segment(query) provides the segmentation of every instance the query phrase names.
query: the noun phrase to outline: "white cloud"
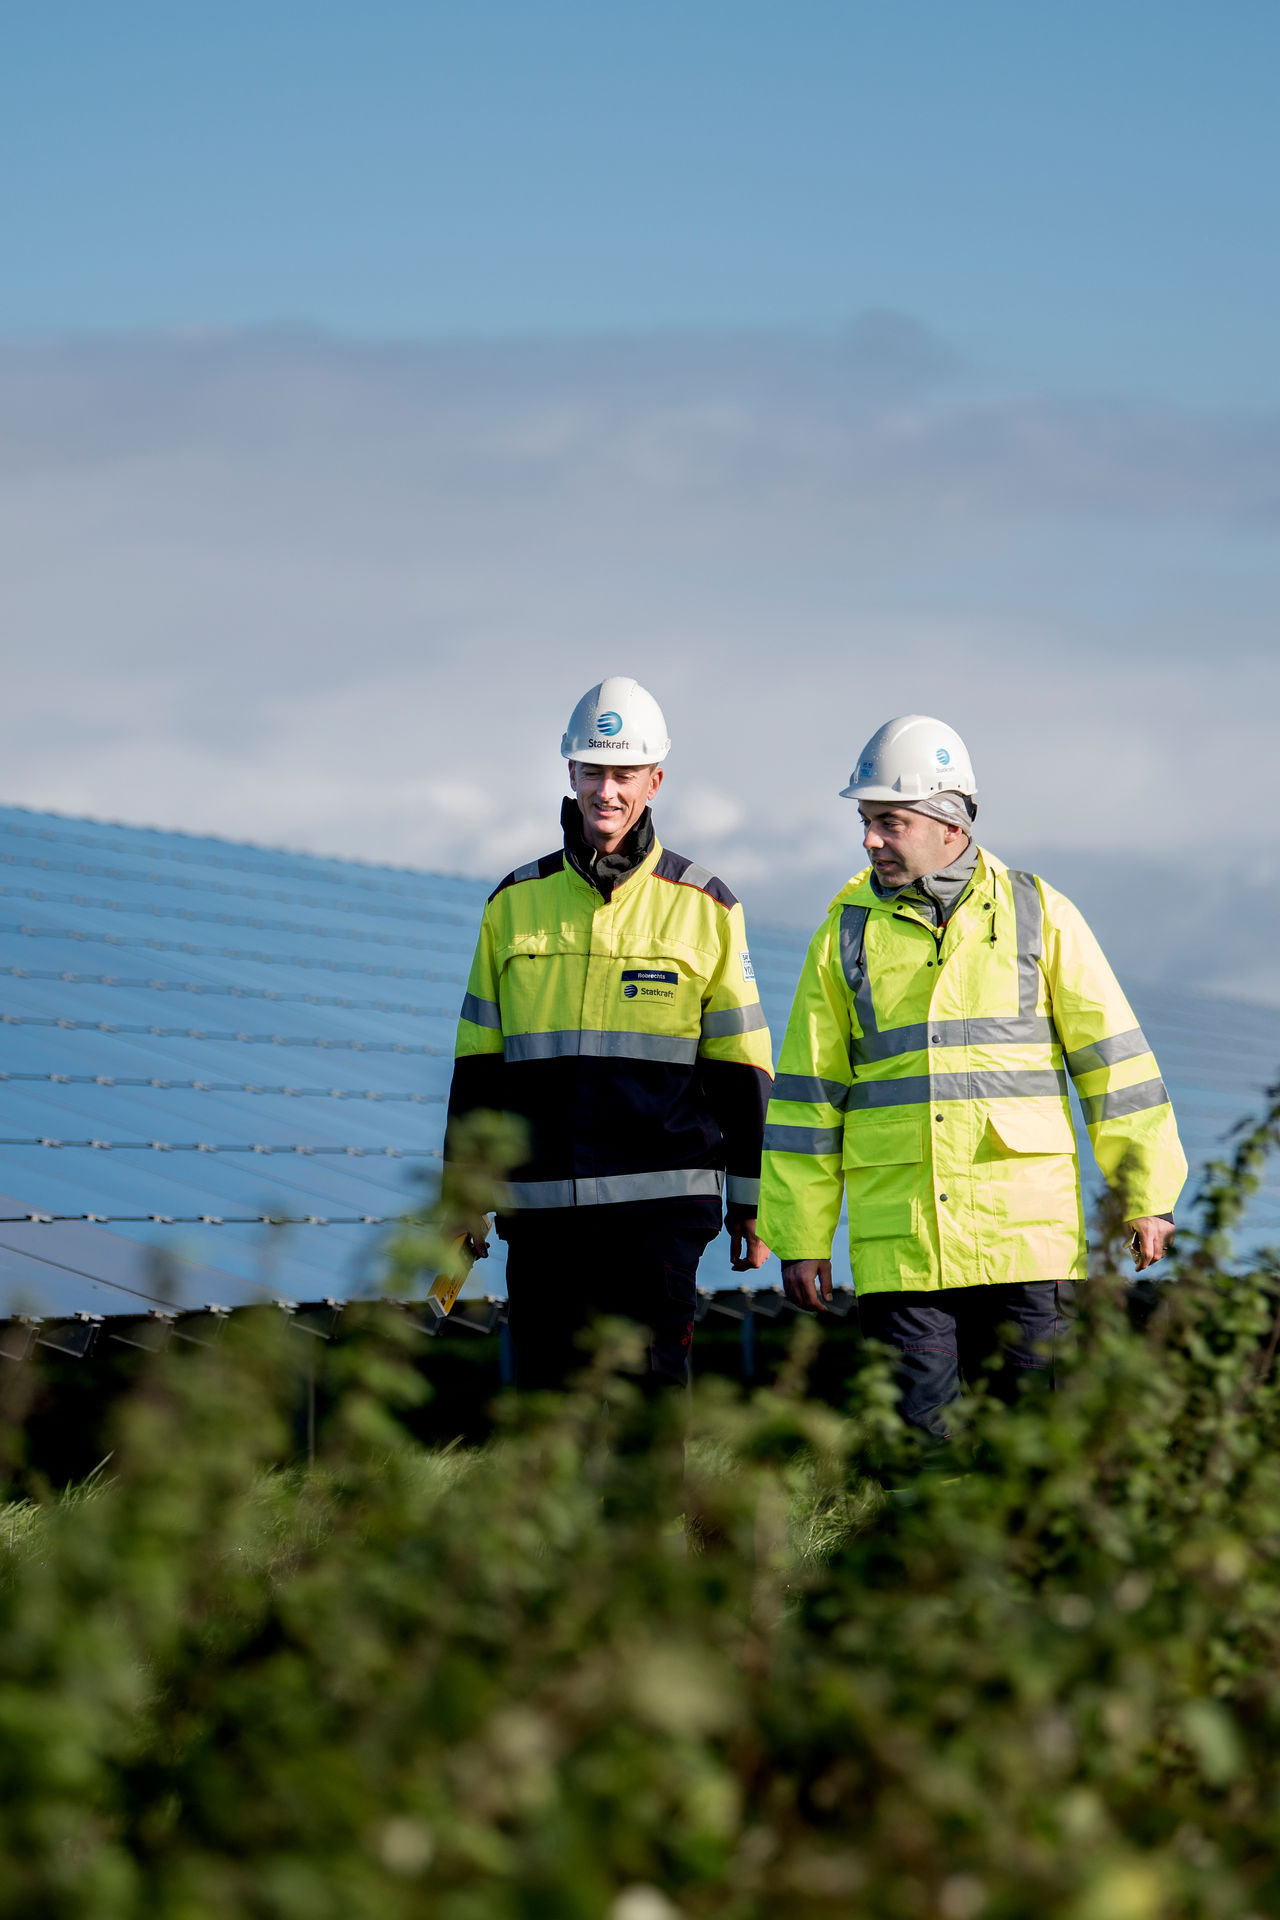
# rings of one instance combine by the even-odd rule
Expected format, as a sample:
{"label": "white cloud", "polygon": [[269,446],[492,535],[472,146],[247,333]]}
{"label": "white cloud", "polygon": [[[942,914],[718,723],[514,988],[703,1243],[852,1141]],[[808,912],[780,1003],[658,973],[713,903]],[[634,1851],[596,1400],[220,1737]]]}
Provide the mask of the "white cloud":
{"label": "white cloud", "polygon": [[[1245,883],[1276,846],[1274,791],[1280,422],[979,390],[924,329],[884,315],[834,342],[742,337],[387,348],[273,336],[0,346],[0,556],[7,662],[0,736],[7,799],[322,850],[494,874],[555,842],[563,716],[584,686],[607,671],[634,671],[663,699],[676,741],[660,816],[668,839],[722,869],[752,907],[776,917],[816,913],[857,859],[853,812],[834,797],[863,738],[891,711],[940,710],[969,738],[983,783],[983,833],[1012,856],[1089,857],[1112,877],[1096,911],[1119,931],[1132,910],[1119,870],[1192,873],[1202,860]],[[1280,996],[1272,916],[1231,959],[1231,979]],[[1152,969],[1185,965],[1172,948],[1149,956]],[[1226,981],[1226,967],[1200,956],[1199,977]]]}

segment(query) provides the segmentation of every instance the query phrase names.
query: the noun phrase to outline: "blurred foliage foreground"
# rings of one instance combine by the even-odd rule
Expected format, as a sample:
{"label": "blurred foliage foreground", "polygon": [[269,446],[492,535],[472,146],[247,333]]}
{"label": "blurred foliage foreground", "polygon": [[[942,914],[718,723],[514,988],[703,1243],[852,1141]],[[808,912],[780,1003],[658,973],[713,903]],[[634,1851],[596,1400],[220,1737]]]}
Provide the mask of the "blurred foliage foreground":
{"label": "blurred foliage foreground", "polygon": [[400,1416],[426,1388],[403,1354],[403,1319],[371,1308],[367,1335],[333,1350],[314,1465],[286,1469],[296,1356],[270,1313],[209,1353],[162,1357],[123,1407],[109,1468],[75,1494],[0,1511],[0,1915],[364,1920],[641,1920],[858,1915],[1119,1920],[1280,1914],[1280,1675],[1279,1280],[1275,1258],[1234,1261],[1228,1236],[1280,1119],[1275,1103],[1208,1181],[1178,1279],[1136,1309],[1117,1280],[1106,1234],[1066,1390],[1007,1409],[978,1391],[947,1469],[919,1461],[896,1423],[884,1357],[868,1357],[841,1412],[805,1398],[805,1326],[783,1381],[749,1399],[717,1380],[656,1400],[641,1391],[624,1334],[608,1331],[578,1394],[500,1408],[494,1437],[478,1449],[420,1447]]}

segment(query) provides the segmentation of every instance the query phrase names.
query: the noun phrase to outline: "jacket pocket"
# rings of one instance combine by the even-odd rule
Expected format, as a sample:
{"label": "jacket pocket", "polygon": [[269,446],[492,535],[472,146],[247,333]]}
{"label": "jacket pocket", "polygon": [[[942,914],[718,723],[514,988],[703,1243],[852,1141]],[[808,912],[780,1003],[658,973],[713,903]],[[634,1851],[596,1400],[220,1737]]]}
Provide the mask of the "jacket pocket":
{"label": "jacket pocket", "polygon": [[870,1168],[909,1165],[923,1160],[923,1138],[921,1122],[911,1117],[884,1117],[876,1115],[867,1118],[857,1117],[846,1120],[843,1139],[843,1161],[847,1168]]}
{"label": "jacket pocket", "polygon": [[[1079,1199],[1075,1133],[1065,1112],[1057,1103],[1012,1102],[988,1114],[985,1138],[980,1149],[992,1232],[999,1233],[1040,1226],[1069,1236],[1073,1247],[1079,1232]],[[1065,1277],[1060,1268],[1043,1272],[1046,1280]]]}
{"label": "jacket pocket", "polygon": [[851,1242],[855,1245],[870,1240],[911,1238],[916,1232],[920,1164],[924,1157],[922,1124],[913,1117],[872,1115],[845,1121],[843,1156],[848,1197]]}
{"label": "jacket pocket", "polygon": [[881,1238],[905,1238],[915,1234],[915,1205],[909,1200],[880,1202],[868,1202],[857,1206],[851,1230],[858,1241]]}
{"label": "jacket pocket", "polygon": [[499,993],[505,1036],[524,1036],[578,1028],[584,998],[588,963],[586,955],[570,951],[520,951],[510,953],[502,970]]}
{"label": "jacket pocket", "polygon": [[1025,1101],[1008,1104],[987,1114],[987,1127],[997,1147],[1012,1155],[1075,1154],[1076,1136],[1068,1116],[1059,1105]]}

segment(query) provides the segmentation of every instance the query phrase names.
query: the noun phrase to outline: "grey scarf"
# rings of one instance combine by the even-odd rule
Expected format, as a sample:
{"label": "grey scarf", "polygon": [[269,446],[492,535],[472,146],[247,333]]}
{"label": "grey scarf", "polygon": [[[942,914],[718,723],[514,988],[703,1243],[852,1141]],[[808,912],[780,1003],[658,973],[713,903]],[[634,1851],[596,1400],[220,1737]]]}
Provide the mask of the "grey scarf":
{"label": "grey scarf", "polygon": [[963,853],[951,865],[895,889],[884,887],[872,872],[871,885],[877,897],[886,901],[904,900],[928,917],[936,928],[944,927],[970,885],[976,868],[978,852],[977,842],[970,838]]}

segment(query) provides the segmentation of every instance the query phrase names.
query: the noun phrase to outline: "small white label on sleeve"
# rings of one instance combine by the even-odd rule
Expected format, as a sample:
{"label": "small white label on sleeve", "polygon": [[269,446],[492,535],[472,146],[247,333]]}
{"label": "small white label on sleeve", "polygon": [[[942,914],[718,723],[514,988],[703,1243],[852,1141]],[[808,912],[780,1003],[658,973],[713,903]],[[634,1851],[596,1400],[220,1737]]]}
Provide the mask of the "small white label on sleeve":
{"label": "small white label on sleeve", "polygon": [[748,950],[743,949],[740,956],[744,980],[753,982],[755,978],[754,967]]}

